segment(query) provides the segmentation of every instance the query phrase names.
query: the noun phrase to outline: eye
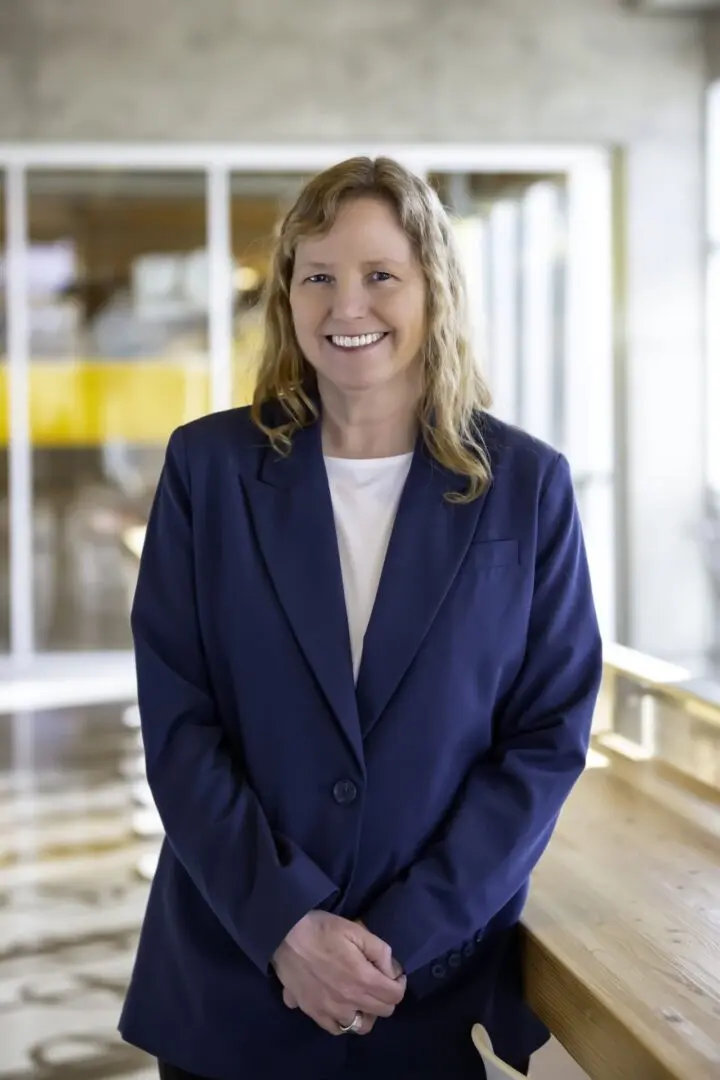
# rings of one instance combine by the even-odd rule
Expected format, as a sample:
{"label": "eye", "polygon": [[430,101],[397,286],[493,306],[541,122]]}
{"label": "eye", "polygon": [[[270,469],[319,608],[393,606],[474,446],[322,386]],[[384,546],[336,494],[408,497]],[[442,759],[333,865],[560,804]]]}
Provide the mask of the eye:
{"label": "eye", "polygon": [[371,275],[371,279],[376,282],[383,282],[387,281],[391,279],[393,275],[388,272],[377,270],[379,271],[374,271]]}
{"label": "eye", "polygon": [[320,273],[309,276],[305,281],[314,284],[324,284],[330,281],[330,275],[323,273]]}

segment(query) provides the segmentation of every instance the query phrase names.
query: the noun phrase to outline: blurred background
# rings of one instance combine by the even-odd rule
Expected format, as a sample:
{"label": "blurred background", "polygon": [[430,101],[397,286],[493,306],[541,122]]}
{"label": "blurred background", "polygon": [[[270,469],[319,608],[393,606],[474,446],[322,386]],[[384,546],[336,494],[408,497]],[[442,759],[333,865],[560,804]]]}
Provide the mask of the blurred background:
{"label": "blurred background", "polygon": [[333,0],[267,0],[261,5],[232,0],[0,0],[0,1080],[152,1076],[149,1060],[118,1043],[113,1032],[160,831],[143,779],[128,614],[146,519],[170,431],[196,415],[250,401],[260,335],[259,300],[275,226],[309,175],[353,153],[389,153],[428,177],[453,215],[470,283],[476,337],[500,416],[553,443],[568,456],[574,473],[609,662],[623,668],[613,720],[614,734],[684,774],[720,793],[720,731],[714,711],[701,732],[677,714],[667,740],[645,706],[654,683],[687,686],[720,710],[720,250],[720,3],[698,0]]}

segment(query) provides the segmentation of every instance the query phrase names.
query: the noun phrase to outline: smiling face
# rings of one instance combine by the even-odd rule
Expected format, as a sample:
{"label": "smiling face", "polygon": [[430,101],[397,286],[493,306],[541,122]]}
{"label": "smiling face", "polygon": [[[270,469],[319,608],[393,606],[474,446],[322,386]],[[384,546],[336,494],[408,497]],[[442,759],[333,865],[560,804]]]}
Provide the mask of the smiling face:
{"label": "smiling face", "polygon": [[423,274],[410,242],[390,205],[382,199],[364,196],[352,200],[342,206],[331,229],[325,235],[301,238],[297,244],[290,290],[290,303],[296,338],[303,354],[316,372],[321,390],[325,382],[341,393],[355,393],[406,382],[409,394],[415,394],[425,331],[426,290]]}

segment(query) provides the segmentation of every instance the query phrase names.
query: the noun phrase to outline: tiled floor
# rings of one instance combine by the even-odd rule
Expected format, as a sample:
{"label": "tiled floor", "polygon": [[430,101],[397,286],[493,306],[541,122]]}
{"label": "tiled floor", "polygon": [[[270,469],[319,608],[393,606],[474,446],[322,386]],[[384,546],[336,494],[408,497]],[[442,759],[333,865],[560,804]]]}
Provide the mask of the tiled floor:
{"label": "tiled floor", "polygon": [[[131,830],[132,804],[128,779],[137,750],[137,735],[121,726],[119,708],[109,708],[0,719],[0,1071],[0,1080],[101,1080],[121,1077],[142,1080],[155,1076],[150,1059],[122,1043],[115,1031],[148,888],[136,872],[138,859],[148,847],[135,839]],[[14,744],[23,760],[21,768],[10,769]]]}
{"label": "tiled floor", "polygon": [[[116,1028],[147,895],[147,885],[138,872],[138,865],[154,856],[156,841],[137,839],[144,811],[138,801],[139,733],[123,725],[121,707],[107,706],[0,717],[0,1080],[148,1080],[157,1076],[150,1059],[120,1041]],[[533,1067],[533,1080],[576,1080],[582,1075],[557,1046],[551,1045],[539,1054]]]}

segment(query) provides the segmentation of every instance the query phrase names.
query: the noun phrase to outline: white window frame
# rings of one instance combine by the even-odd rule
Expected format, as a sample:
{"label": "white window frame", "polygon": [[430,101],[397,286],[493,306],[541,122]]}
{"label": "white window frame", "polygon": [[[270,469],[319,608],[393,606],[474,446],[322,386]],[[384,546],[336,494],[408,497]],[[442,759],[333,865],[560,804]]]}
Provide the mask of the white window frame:
{"label": "white window frame", "polygon": [[706,391],[705,398],[707,411],[705,419],[706,445],[706,471],[708,486],[720,497],[720,78],[708,87],[706,114],[706,210],[707,232],[706,325]]}
{"label": "white window frame", "polygon": [[[605,635],[614,636],[615,620],[614,526],[612,489],[614,461],[611,248],[612,233],[610,155],[606,149],[592,145],[520,144],[383,144],[366,142],[301,144],[172,144],[0,143],[0,168],[5,175],[8,283],[8,357],[11,411],[9,427],[11,663],[27,668],[43,657],[35,651],[32,548],[32,450],[29,421],[29,347],[27,297],[27,171],[112,169],[200,172],[206,176],[210,297],[209,324],[212,410],[231,406],[232,376],[232,276],[229,184],[234,173],[313,173],[350,156],[388,154],[424,176],[431,172],[514,172],[565,174],[569,193],[569,245],[567,310],[568,388],[565,395],[567,440],[564,447],[581,482],[581,503],[601,622]],[[103,654],[70,654],[73,663],[90,664]]]}
{"label": "white window frame", "polygon": [[713,586],[714,606],[713,652],[720,647],[720,529],[716,515],[720,506],[720,78],[708,87],[706,99],[706,213],[707,247],[705,309],[705,409],[704,424],[705,446],[705,476],[708,506],[713,508],[706,538],[709,548],[707,558]]}

